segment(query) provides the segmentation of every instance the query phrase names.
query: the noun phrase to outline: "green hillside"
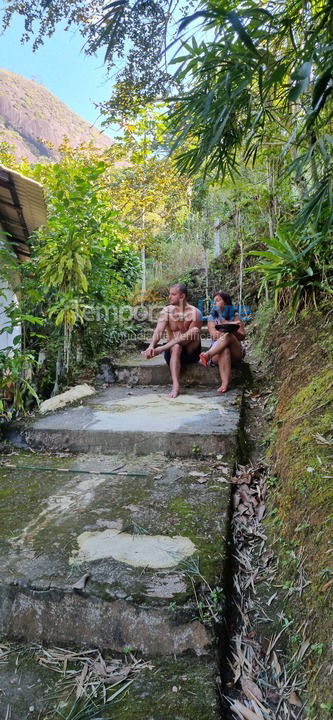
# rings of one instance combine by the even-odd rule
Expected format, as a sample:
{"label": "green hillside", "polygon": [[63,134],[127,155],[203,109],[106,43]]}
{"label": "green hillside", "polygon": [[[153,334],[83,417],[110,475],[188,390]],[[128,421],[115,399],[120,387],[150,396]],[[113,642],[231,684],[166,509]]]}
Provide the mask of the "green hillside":
{"label": "green hillside", "polygon": [[54,96],[44,87],[38,83],[6,70],[0,68],[0,141],[8,143],[14,147],[17,159],[25,158],[30,162],[35,162],[44,157],[53,160],[57,159],[57,149],[64,136],[68,136],[72,146],[76,146],[83,142],[92,141],[97,148],[109,147],[112,143],[109,137],[92,127],[84,120],[74,113],[63,103]]}

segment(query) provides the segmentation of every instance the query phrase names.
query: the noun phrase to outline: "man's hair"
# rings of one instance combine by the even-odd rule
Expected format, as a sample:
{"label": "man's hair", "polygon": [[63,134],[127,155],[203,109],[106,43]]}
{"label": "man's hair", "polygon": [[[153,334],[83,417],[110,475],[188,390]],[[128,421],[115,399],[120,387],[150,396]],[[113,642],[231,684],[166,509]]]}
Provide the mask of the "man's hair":
{"label": "man's hair", "polygon": [[176,283],[171,286],[172,287],[178,288],[178,289],[180,293],[185,295],[186,299],[187,298],[188,292],[187,285],[182,283]]}

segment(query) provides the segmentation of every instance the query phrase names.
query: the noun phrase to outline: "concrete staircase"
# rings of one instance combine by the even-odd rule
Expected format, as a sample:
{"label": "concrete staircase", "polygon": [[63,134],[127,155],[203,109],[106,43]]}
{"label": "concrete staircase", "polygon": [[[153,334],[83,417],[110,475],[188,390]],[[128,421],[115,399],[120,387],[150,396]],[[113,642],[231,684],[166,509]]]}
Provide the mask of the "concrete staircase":
{"label": "concrete staircase", "polygon": [[[165,362],[163,356],[159,355],[151,360],[147,360],[138,354],[132,354],[119,360],[112,366],[116,381],[123,384],[138,385],[168,385],[170,382],[170,376],[167,364]],[[221,384],[217,367],[210,366],[206,369],[200,363],[189,365],[182,370],[181,380],[183,388],[192,387],[202,387],[206,388],[217,387]],[[250,370],[247,363],[243,362],[233,369],[233,386],[242,386],[247,383],[251,382]]]}
{"label": "concrete staircase", "polygon": [[[16,430],[34,450],[47,450],[48,454],[24,452],[6,460],[0,469],[1,485],[5,492],[0,514],[3,535],[0,547],[2,570],[0,590],[0,630],[2,638],[67,647],[95,647],[120,652],[129,648],[167,667],[172,686],[160,677],[160,692],[156,687],[156,678],[148,673],[145,686],[137,693],[134,714],[122,715],[121,703],[114,711],[114,720],[124,717],[146,720],[167,720],[166,705],[172,706],[172,688],[187,684],[182,678],[188,675],[187,653],[192,655],[191,666],[196,679],[195,686],[189,685],[189,705],[182,704],[177,720],[193,720],[199,715],[210,720],[219,718],[219,706],[215,690],[217,638],[214,618],[224,610],[215,603],[223,584],[231,477],[237,453],[242,390],[239,385],[222,397],[211,388],[218,383],[215,370],[194,366],[187,368],[182,378],[184,391],[175,401],[167,397],[168,372],[160,358],[149,361],[128,358],[114,368],[118,382],[75,407],[41,417]],[[148,711],[145,698],[150,686],[152,701]],[[202,697],[209,697],[206,714],[202,707]],[[159,695],[165,693],[164,707],[160,706]],[[84,575],[86,582],[76,584]]]}
{"label": "concrete staircase", "polygon": [[234,373],[234,388],[221,398],[211,389],[219,386],[219,377],[216,368],[205,368],[199,364],[189,366],[183,370],[181,380],[183,391],[177,399],[171,401],[166,394],[170,378],[168,368],[161,356],[148,361],[138,355],[126,358],[113,367],[116,382],[107,389],[88,399],[83,404],[33,420],[29,425],[19,429],[28,446],[57,451],[111,453],[125,450],[139,456],[158,451],[173,456],[190,457],[195,446],[202,455],[219,452],[233,457],[237,443],[239,417],[242,394],[241,383],[248,381],[249,371],[246,363],[241,363]]}

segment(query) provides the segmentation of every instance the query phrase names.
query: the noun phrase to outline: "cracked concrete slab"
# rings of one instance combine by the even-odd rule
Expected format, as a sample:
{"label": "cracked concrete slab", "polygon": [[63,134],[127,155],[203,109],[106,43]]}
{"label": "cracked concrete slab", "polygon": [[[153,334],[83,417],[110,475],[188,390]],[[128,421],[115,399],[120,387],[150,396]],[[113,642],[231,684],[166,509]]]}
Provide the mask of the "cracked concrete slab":
{"label": "cracked concrete slab", "polygon": [[127,451],[141,456],[158,451],[175,456],[191,456],[194,448],[203,455],[219,452],[235,454],[242,396],[241,390],[235,389],[222,396],[208,390],[186,391],[177,398],[171,400],[167,395],[166,390],[159,387],[154,391],[150,388],[137,387],[132,391],[125,387],[114,386],[93,397],[86,399],[82,405],[47,415],[19,429],[24,435],[29,446],[58,450],[68,449],[73,452],[91,451],[109,453]]}
{"label": "cracked concrete slab", "polygon": [[[224,464],[221,471],[219,461],[192,459],[170,461],[160,453],[141,458],[121,454],[102,456],[55,457],[23,453],[13,458],[23,471],[5,466],[13,463],[12,455],[1,465],[0,550],[2,573],[0,587],[0,631],[2,636],[44,643],[98,646],[120,651],[129,644],[144,654],[180,654],[190,650],[198,655],[208,653],[212,646],[212,633],[198,620],[192,582],[200,587],[202,575],[212,587],[220,585],[225,551],[225,538],[230,487],[225,472],[232,473],[232,464]],[[101,537],[126,539],[126,555],[123,547],[114,552],[82,554],[82,539]],[[79,593],[73,587],[84,574],[88,581]],[[136,549],[140,551],[139,563],[135,559]],[[182,551],[178,556],[180,539]]]}

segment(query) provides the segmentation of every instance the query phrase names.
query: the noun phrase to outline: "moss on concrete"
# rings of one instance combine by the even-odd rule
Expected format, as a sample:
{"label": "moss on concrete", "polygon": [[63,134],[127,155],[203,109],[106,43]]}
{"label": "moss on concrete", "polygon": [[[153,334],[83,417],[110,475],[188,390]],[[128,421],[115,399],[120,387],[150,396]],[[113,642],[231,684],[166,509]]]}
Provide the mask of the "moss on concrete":
{"label": "moss on concrete", "polygon": [[[27,717],[31,720],[44,720],[47,714],[48,718],[54,717],[52,710],[55,704],[53,696],[58,678],[58,674],[49,670],[38,663],[38,651],[32,647],[12,644],[2,646],[3,653],[0,666],[0,717],[12,720],[22,720]],[[7,655],[7,649],[12,651]]]}
{"label": "moss on concrete", "polygon": [[[3,579],[10,583],[18,579],[28,586],[44,587],[50,586],[70,592],[73,584],[85,572],[91,573],[88,589],[88,594],[106,600],[129,598],[134,602],[149,607],[167,607],[172,600],[180,608],[193,600],[192,578],[197,586],[203,582],[200,576],[190,578],[182,564],[177,569],[179,580],[167,582],[168,574],[175,572],[174,568],[159,571],[145,567],[136,568],[108,557],[88,563],[75,563],[76,538],[84,532],[101,532],[109,527],[129,533],[188,537],[196,547],[195,558],[199,560],[200,572],[212,588],[220,584],[225,548],[225,533],[230,486],[216,481],[215,476],[219,472],[205,461],[187,460],[170,461],[158,454],[141,458],[120,456],[84,456],[77,458],[52,458],[41,455],[21,454],[14,462],[40,467],[40,472],[34,470],[21,472],[2,469],[0,487],[6,495],[0,510],[4,531],[2,547]],[[64,465],[73,470],[94,470],[101,474],[120,466],[132,475],[94,475],[57,472],[58,466],[63,470]],[[43,471],[41,467],[54,465],[54,473]],[[206,482],[202,484],[198,483],[203,474]],[[191,475],[193,471],[201,473],[200,477]]]}
{"label": "moss on concrete", "polygon": [[[37,509],[42,506],[45,499],[52,493],[56,492],[63,482],[63,477],[56,469],[63,468],[71,462],[71,458],[52,457],[21,452],[4,458],[4,464],[0,466],[0,541],[9,540],[35,517]],[[35,471],[6,469],[6,463],[14,465],[34,465],[39,469]],[[46,466],[54,468],[54,472],[47,472],[42,469]]]}
{"label": "moss on concrete", "polygon": [[161,662],[153,661],[154,669],[138,676],[128,695],[112,710],[112,720],[128,720],[132,718],[136,720],[193,720],[197,718],[204,720],[219,720],[220,712],[216,682],[216,665],[212,662],[195,659],[182,659],[178,661],[166,658]]}
{"label": "moss on concrete", "polygon": [[[300,317],[296,326],[289,324],[283,315],[270,319],[267,332],[261,332],[258,324],[257,332],[261,349],[266,345],[266,356],[270,354],[270,361],[267,370],[269,377],[273,377],[278,399],[272,428],[269,452],[277,482],[272,482],[268,514],[265,523],[269,539],[274,545],[279,561],[277,583],[284,592],[283,613],[293,621],[291,636],[303,621],[307,623],[306,633],[310,643],[310,650],[305,661],[306,668],[311,672],[308,690],[308,717],[318,720],[327,720],[332,717],[332,677],[329,673],[333,662],[331,639],[333,634],[332,610],[333,586],[328,583],[333,577],[333,469],[333,325],[322,312],[306,312]],[[294,652],[296,642],[302,643],[302,637],[296,637],[290,643],[290,655]],[[300,591],[302,583],[307,585]]]}
{"label": "moss on concrete", "polygon": [[[94,717],[116,720],[174,720],[192,720],[199,717],[203,720],[219,720],[220,716],[216,679],[216,666],[213,659],[183,658],[178,660],[168,657],[163,660],[152,658],[149,669],[137,673],[127,690],[119,695],[116,701],[107,707],[95,700]],[[10,717],[11,720],[22,720],[27,717],[32,720],[53,720],[61,713],[61,717],[72,717],[71,711],[76,696],[72,693],[69,702],[64,703],[69,694],[68,677],[42,667],[38,661],[40,654],[39,649],[12,645],[12,652],[0,666],[0,684],[2,691],[0,695],[0,718]],[[73,662],[67,669],[74,668]],[[106,656],[105,661],[112,660]],[[119,690],[120,685],[114,689]]]}

